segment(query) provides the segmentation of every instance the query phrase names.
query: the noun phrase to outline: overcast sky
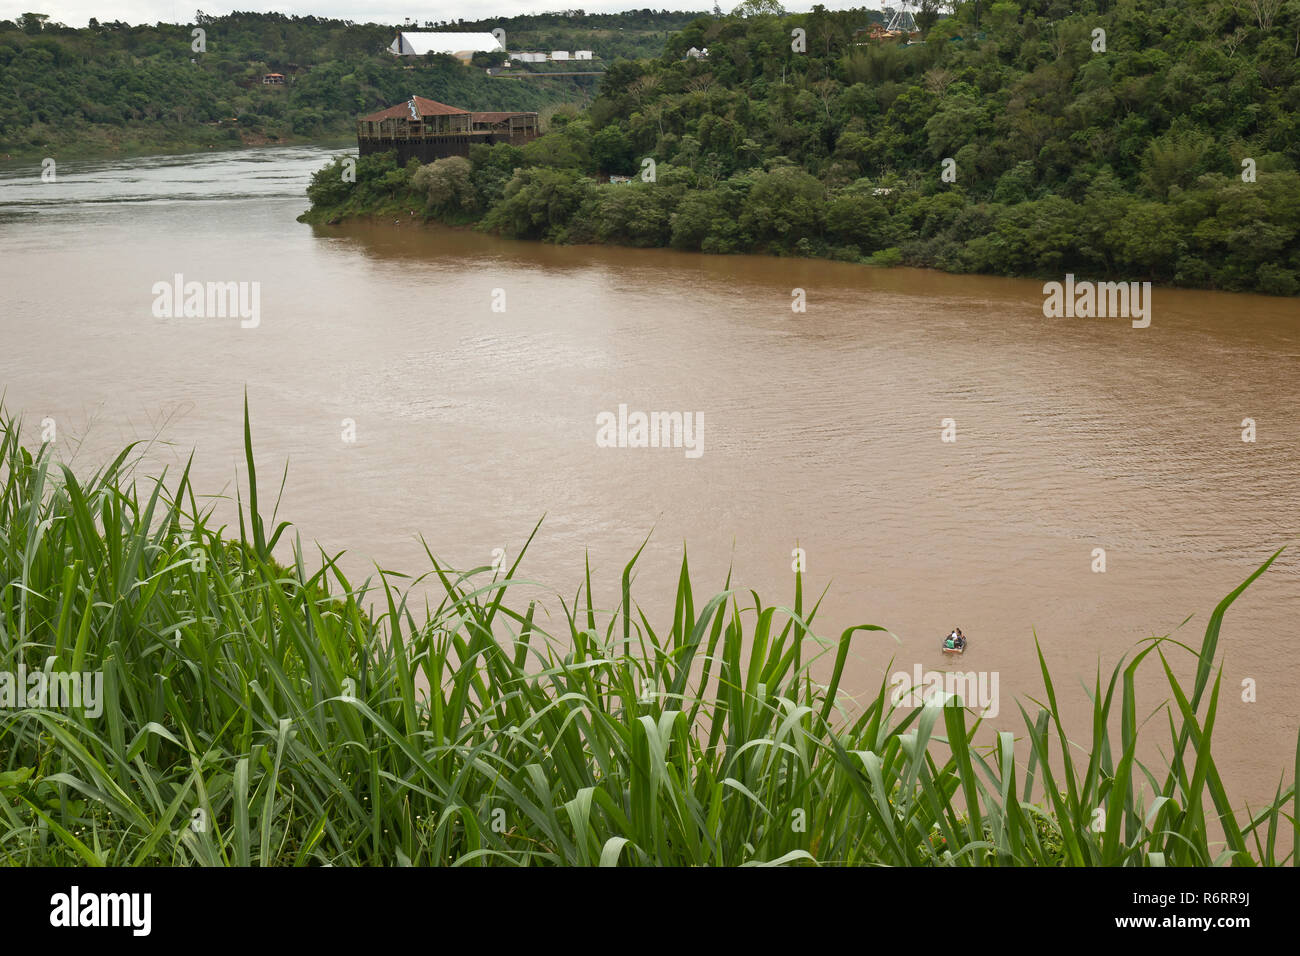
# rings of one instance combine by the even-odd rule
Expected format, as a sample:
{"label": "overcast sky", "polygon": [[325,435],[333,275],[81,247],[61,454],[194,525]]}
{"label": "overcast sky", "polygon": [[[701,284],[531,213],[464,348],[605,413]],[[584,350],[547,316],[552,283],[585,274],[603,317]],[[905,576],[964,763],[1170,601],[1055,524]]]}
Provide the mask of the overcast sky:
{"label": "overcast sky", "polygon": [[[397,0],[296,0],[260,4],[257,0],[239,0],[233,5],[192,0],[0,0],[0,19],[14,20],[26,11],[49,14],[52,21],[83,28],[91,16],[105,22],[120,20],[133,24],[163,22],[192,22],[196,8],[210,15],[224,15],[234,10],[284,13],[288,15],[333,17],[357,22],[402,23],[407,16],[418,22],[463,19],[478,20],[494,16],[567,9],[582,9],[588,12],[615,12],[634,9],[712,10],[714,0],[535,0],[424,0],[420,3]],[[821,0],[827,9],[881,8],[881,0]],[[787,0],[782,4],[791,12],[810,10],[814,1]],[[718,0],[725,11],[733,8],[740,0]]]}

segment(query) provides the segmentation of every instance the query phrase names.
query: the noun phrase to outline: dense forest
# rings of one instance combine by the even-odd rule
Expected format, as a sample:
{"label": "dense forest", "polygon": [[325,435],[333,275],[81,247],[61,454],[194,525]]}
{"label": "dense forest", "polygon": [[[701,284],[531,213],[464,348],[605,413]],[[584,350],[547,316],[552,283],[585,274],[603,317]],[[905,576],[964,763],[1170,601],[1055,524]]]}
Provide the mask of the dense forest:
{"label": "dense forest", "polygon": [[[469,222],[511,237],[672,247],[721,253],[753,251],[1014,275],[1088,274],[1284,295],[1300,293],[1300,0],[1009,0],[954,3],[951,17],[930,17],[914,42],[868,39],[866,10],[785,15],[772,0],[748,0],[731,15],[700,16],[668,39],[660,58],[611,64],[590,107],[574,117],[556,116],[550,133],[524,147],[475,148],[471,157],[400,169],[383,157],[366,157],[351,184],[333,166],[319,172],[310,190],[312,222],[418,204],[429,218]],[[608,173],[632,174],[631,184],[601,184]],[[709,48],[707,60],[683,56],[691,46]]]}
{"label": "dense forest", "polygon": [[[0,157],[234,145],[351,136],[356,116],[421,93],[471,110],[544,110],[557,104],[588,102],[594,94],[596,77],[495,79],[446,55],[399,59],[384,51],[402,27],[276,14],[240,13],[213,18],[198,10],[193,24],[142,26],[92,20],[86,29],[69,29],[33,12],[13,21],[0,20]],[[452,30],[504,29],[511,48],[593,49],[603,58],[658,56],[669,34],[691,21],[693,14],[641,12],[575,18],[558,13],[455,24]],[[265,73],[285,73],[285,86],[262,85]]]}

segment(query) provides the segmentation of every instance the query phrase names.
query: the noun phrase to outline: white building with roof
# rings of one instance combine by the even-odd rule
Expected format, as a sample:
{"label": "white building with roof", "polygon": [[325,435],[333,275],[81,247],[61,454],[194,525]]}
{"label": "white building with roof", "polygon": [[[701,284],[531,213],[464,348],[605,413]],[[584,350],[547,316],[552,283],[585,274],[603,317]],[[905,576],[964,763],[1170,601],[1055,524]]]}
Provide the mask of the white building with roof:
{"label": "white building with roof", "polygon": [[402,31],[388,48],[393,54],[403,56],[420,56],[430,53],[451,55],[468,63],[475,52],[496,52],[504,49],[492,33],[452,32],[410,32]]}

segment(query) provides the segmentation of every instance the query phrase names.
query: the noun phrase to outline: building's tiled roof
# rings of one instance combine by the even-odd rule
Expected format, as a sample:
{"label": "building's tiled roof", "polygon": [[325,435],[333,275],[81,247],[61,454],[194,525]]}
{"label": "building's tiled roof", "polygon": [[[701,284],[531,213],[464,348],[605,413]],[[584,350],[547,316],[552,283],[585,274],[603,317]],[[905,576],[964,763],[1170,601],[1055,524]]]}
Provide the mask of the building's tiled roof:
{"label": "building's tiled roof", "polygon": [[383,120],[403,118],[410,119],[415,118],[412,113],[412,102],[419,118],[435,115],[467,115],[468,111],[419,96],[413,96],[408,100],[359,119],[364,122],[379,122]]}
{"label": "building's tiled roof", "polygon": [[404,102],[366,116],[360,117],[361,121],[374,122],[379,122],[386,119],[405,118],[410,118],[410,111],[408,103]]}
{"label": "building's tiled roof", "polygon": [[418,96],[412,96],[411,99],[415,104],[420,116],[435,115],[467,114],[468,111],[441,103],[433,100]]}

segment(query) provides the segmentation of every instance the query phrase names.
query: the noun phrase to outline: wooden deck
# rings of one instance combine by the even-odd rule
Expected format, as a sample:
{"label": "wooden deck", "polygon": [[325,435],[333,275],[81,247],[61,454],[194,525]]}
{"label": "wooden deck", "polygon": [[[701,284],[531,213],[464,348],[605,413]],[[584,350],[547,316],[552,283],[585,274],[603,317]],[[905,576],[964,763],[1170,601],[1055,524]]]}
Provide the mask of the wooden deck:
{"label": "wooden deck", "polygon": [[402,165],[414,158],[423,164],[450,156],[467,156],[472,146],[478,144],[491,146],[500,143],[521,146],[539,135],[539,118],[537,112],[493,111],[467,111],[413,95],[409,101],[359,119],[356,124],[358,151],[361,156],[394,151]]}
{"label": "wooden deck", "polygon": [[358,153],[362,156],[386,152],[396,152],[399,164],[405,165],[413,157],[426,164],[449,156],[468,156],[470,147],[477,144],[490,146],[502,142],[517,146],[521,146],[537,137],[535,132],[520,132],[488,130],[445,134],[404,135],[394,134],[367,136],[357,135]]}

